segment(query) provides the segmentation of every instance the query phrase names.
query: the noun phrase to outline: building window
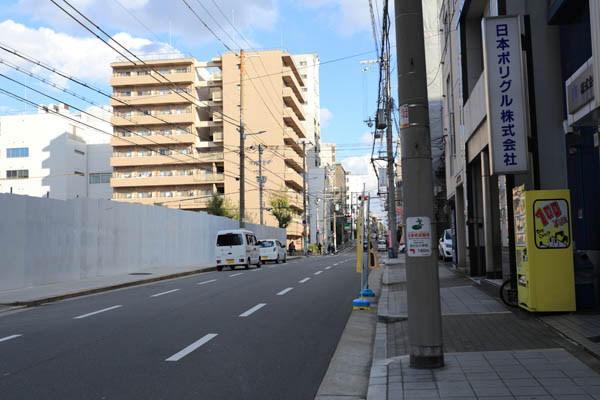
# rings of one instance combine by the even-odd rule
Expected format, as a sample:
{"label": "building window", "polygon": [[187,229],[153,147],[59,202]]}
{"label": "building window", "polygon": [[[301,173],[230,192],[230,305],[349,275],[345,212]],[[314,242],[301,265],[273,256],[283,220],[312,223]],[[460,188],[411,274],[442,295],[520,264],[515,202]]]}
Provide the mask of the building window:
{"label": "building window", "polygon": [[137,76],[141,76],[150,75],[150,72],[146,70],[142,71],[137,71]]}
{"label": "building window", "polygon": [[117,73],[116,71],[116,76],[123,77],[127,77],[131,76],[131,72],[129,71],[118,71]]}
{"label": "building window", "polygon": [[307,64],[307,62],[305,61],[300,61],[299,65],[302,66],[306,66]]}
{"label": "building window", "polygon": [[7,158],[28,157],[29,155],[29,150],[26,146],[26,148],[8,148],[7,151]]}
{"label": "building window", "polygon": [[189,69],[186,67],[178,67],[180,68],[176,68],[175,71],[177,73],[185,73],[189,72]]}
{"label": "building window", "polygon": [[305,87],[303,87],[302,90],[304,93],[307,93],[307,88]]}
{"label": "building window", "polygon": [[6,179],[20,179],[27,178],[29,177],[28,172],[28,170],[7,170],[6,173]]}
{"label": "building window", "polygon": [[307,79],[307,74],[303,74],[300,76],[304,79]]}
{"label": "building window", "polygon": [[85,152],[75,149],[74,152],[77,154],[81,155],[85,155]]}

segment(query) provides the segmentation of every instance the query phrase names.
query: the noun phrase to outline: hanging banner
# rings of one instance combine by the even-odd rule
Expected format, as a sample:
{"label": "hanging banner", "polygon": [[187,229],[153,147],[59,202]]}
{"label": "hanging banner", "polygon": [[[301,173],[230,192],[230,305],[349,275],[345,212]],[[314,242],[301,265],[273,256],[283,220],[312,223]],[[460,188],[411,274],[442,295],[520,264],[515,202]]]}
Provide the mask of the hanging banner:
{"label": "hanging banner", "polygon": [[484,65],[489,142],[490,152],[490,174],[513,174],[527,172],[528,168],[527,127],[526,122],[522,60],[520,23],[517,15],[508,17],[488,17],[483,19],[482,24]]}

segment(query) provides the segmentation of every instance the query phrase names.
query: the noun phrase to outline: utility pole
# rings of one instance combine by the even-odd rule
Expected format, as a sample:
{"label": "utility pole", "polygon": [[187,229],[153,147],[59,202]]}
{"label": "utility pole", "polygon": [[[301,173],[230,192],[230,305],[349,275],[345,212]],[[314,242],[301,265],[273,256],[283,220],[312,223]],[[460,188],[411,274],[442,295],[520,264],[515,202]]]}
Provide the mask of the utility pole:
{"label": "utility pole", "polygon": [[303,152],[303,249],[304,255],[307,255],[308,251],[307,228],[307,215],[306,192],[306,148],[306,141],[302,141],[303,148],[302,146]]}
{"label": "utility pole", "polygon": [[260,213],[260,225],[263,225],[263,190],[264,184],[266,180],[266,177],[263,177],[262,172],[262,158],[263,150],[264,148],[262,144],[259,144],[258,147],[259,163],[258,161],[259,171],[258,181],[259,185],[259,191]]}
{"label": "utility pole", "polygon": [[[429,122],[423,23],[422,0],[395,0],[395,13],[398,89],[398,103],[404,112],[400,122],[401,134],[401,157],[403,176],[403,198],[407,245],[406,270],[410,364],[412,368],[435,368],[444,366],[443,345],[437,252],[433,244],[433,236],[436,232],[436,226],[433,210],[433,184]],[[426,248],[411,248],[411,244],[417,241]],[[411,229],[420,234],[411,239]],[[383,15],[387,15],[387,3]],[[429,240],[426,235],[429,229]]]}
{"label": "utility pole", "polygon": [[245,225],[245,164],[244,166],[245,154],[244,143],[245,137],[243,119],[243,85],[244,63],[244,51],[242,48],[240,51],[240,125],[239,129],[240,135],[240,159],[239,163],[240,167],[240,171],[239,175],[240,181],[239,206],[240,214],[239,227],[244,229]]}
{"label": "utility pole", "polygon": [[391,115],[393,111],[393,101],[391,96],[390,69],[389,54],[386,54],[383,62],[385,63],[386,83],[387,101],[385,101],[386,109],[386,120],[387,124],[386,139],[388,190],[387,196],[388,206],[388,222],[390,234],[390,244],[391,248],[390,255],[392,258],[396,258],[398,249],[396,211],[394,165],[393,133]]}

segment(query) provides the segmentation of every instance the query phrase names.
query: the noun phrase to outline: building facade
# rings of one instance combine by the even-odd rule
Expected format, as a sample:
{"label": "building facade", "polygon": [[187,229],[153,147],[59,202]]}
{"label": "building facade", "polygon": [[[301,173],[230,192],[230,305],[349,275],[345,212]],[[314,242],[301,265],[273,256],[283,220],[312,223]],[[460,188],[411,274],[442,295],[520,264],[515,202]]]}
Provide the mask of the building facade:
{"label": "building facade", "polygon": [[[302,232],[303,188],[303,157],[301,140],[305,138],[304,88],[304,82],[291,55],[277,50],[245,53],[242,73],[239,53],[224,53],[222,57],[203,62],[191,58],[148,60],[144,67],[121,62],[111,64],[113,71],[111,82],[117,101],[113,100],[115,133],[121,137],[111,140],[114,150],[111,163],[115,169],[115,176],[111,181],[115,200],[165,206],[197,211],[206,210],[209,200],[216,195],[224,196],[229,206],[239,208],[240,146],[239,129],[241,104],[245,131],[245,221],[259,223],[262,208],[264,224],[276,226],[278,221],[267,209],[274,196],[286,195],[295,214],[287,229],[289,240],[300,239]],[[261,208],[258,178],[259,146],[262,152],[263,202]]]}
{"label": "building facade", "polygon": [[[524,185],[526,190],[571,188],[573,230],[576,249],[587,251],[597,264],[600,239],[591,227],[600,224],[598,211],[590,204],[599,204],[598,188],[599,170],[597,145],[593,143],[598,131],[598,84],[590,88],[587,101],[572,109],[568,101],[569,84],[587,71],[592,71],[592,78],[599,78],[600,36],[598,24],[600,5],[599,0],[571,1],[545,1],[527,2],[512,0],[495,0],[490,2],[445,0],[440,8],[442,79],[447,199],[455,243],[455,265],[472,275],[496,278],[506,277],[510,271],[509,241],[513,186]],[[524,98],[525,137],[528,145],[525,149],[529,161],[525,173],[511,174],[495,174],[490,169],[490,124],[486,106],[489,99],[483,55],[482,18],[517,14],[523,39],[522,76],[516,78],[522,81],[527,94]]]}
{"label": "building facade", "polygon": [[110,117],[108,111],[100,109],[89,110],[96,118],[88,115],[71,113],[68,106],[51,104],[47,106],[40,106],[37,113],[5,116],[0,117],[0,170],[3,178],[0,182],[0,192],[65,200],[81,197],[111,199],[112,191],[109,182],[112,175],[110,164],[111,147],[109,143],[112,129],[108,121]]}

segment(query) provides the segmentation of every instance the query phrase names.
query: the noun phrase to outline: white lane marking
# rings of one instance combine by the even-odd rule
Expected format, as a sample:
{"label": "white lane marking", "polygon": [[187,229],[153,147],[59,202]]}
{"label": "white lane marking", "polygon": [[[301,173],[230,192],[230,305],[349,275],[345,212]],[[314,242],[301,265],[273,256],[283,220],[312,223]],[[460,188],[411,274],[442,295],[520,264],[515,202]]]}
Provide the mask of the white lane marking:
{"label": "white lane marking", "polygon": [[294,289],[291,287],[289,287],[283,290],[276,294],[281,296],[284,295]]}
{"label": "white lane marking", "polygon": [[331,269],[331,266],[327,266],[326,268],[325,266],[325,270],[327,270]]}
{"label": "white lane marking", "polygon": [[165,361],[178,361],[187,355],[217,336],[217,334],[212,333],[206,335],[197,341],[188,346],[177,353],[166,359]]}
{"label": "white lane marking", "polygon": [[172,290],[168,290],[170,291],[163,292],[149,296],[152,297],[156,297],[171,293],[179,291],[181,289],[174,289]]}
{"label": "white lane marking", "polygon": [[280,266],[278,265],[272,265],[268,266],[268,268],[275,268]]}
{"label": "white lane marking", "polygon": [[122,307],[122,305],[118,305],[114,306],[103,309],[89,313],[78,316],[73,318],[74,319],[80,319],[84,318],[97,314],[108,311],[118,308]]}
{"label": "white lane marking", "polygon": [[320,270],[320,271],[315,272],[314,275],[318,275],[324,272]]}
{"label": "white lane marking", "polygon": [[239,315],[239,317],[247,317],[255,312],[266,305],[266,303],[260,303],[245,312]]}
{"label": "white lane marking", "polygon": [[250,272],[253,272],[262,271],[262,268],[257,268],[250,270]]}
{"label": "white lane marking", "polygon": [[308,277],[306,278],[305,278],[299,281],[299,283],[304,283],[311,279],[312,278]]}
{"label": "white lane marking", "polygon": [[216,279],[211,279],[213,280],[204,281],[196,284],[201,285],[214,282],[218,280]]}
{"label": "white lane marking", "polygon": [[229,277],[233,277],[238,276],[244,274],[242,273],[237,273],[235,274],[229,275]]}
{"label": "white lane marking", "polygon": [[6,341],[22,336],[22,334],[14,334],[16,335],[12,335],[2,338],[0,338],[0,342]]}

